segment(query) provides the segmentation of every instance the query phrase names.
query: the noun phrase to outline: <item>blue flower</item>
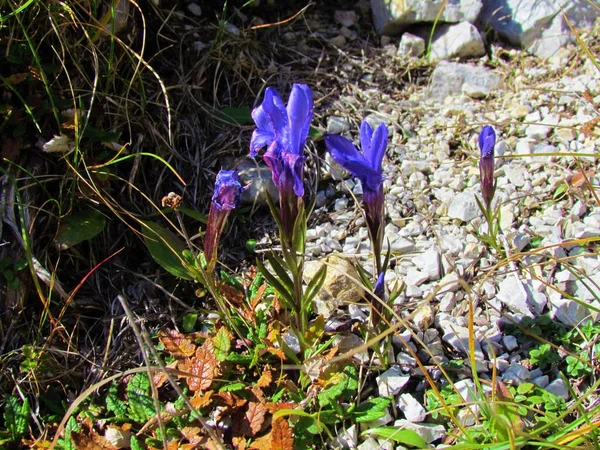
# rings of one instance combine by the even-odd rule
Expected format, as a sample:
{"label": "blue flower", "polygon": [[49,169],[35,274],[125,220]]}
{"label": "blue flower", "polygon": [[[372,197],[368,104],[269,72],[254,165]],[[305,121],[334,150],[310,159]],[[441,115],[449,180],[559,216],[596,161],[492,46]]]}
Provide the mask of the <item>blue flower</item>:
{"label": "blue flower", "polygon": [[250,146],[250,156],[255,157],[260,149],[266,146],[267,150],[263,156],[264,161],[271,168],[273,181],[281,195],[293,192],[300,198],[304,195],[303,177],[304,159],[304,149],[313,115],[313,97],[311,89],[305,84],[294,84],[286,107],[276,89],[272,88],[266,88],[263,103],[252,111],[252,115],[257,127],[252,136]]}
{"label": "blue flower", "polygon": [[237,172],[232,170],[221,170],[217,175],[204,237],[204,253],[207,264],[207,272],[210,273],[215,269],[220,238],[228,216],[231,210],[235,209],[239,205],[243,189]]}
{"label": "blue flower", "polygon": [[212,198],[212,205],[219,211],[230,211],[236,208],[239,204],[243,189],[237,172],[233,170],[221,170],[216,177],[215,186]]}
{"label": "blue flower", "polygon": [[479,163],[481,188],[483,199],[487,208],[489,209],[495,192],[494,177],[494,150],[496,139],[496,135],[492,126],[485,126],[481,131],[479,137],[480,158]]}
{"label": "blue flower", "polygon": [[365,193],[370,192],[374,193],[380,191],[384,179],[382,167],[382,162],[387,146],[387,127],[383,124],[379,125],[374,133],[368,122],[363,120],[360,131],[360,135],[362,154],[347,138],[337,135],[327,135],[325,138],[326,145],[333,159],[344,168],[360,179]]}
{"label": "blue flower", "polygon": [[334,160],[360,180],[363,188],[363,201],[365,216],[372,244],[375,261],[378,271],[381,272],[381,251],[383,239],[384,208],[383,177],[382,161],[386,151],[388,135],[386,126],[381,123],[374,132],[367,122],[363,121],[361,125],[360,134],[362,153],[347,139],[338,135],[326,135],[325,142],[328,150]]}

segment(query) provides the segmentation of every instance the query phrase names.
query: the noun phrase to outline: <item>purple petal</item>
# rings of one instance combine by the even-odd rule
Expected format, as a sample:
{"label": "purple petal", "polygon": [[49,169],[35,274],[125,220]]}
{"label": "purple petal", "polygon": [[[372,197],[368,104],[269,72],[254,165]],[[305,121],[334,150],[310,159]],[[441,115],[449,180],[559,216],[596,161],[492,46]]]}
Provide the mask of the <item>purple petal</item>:
{"label": "purple petal", "polygon": [[329,152],[334,160],[343,167],[361,180],[365,189],[376,189],[383,179],[379,172],[370,167],[363,156],[349,140],[339,135],[326,135],[325,142]]}
{"label": "purple petal", "polygon": [[280,178],[282,177],[284,170],[283,164],[281,160],[280,154],[280,150],[277,146],[277,144],[275,141],[267,150],[263,156],[263,159],[267,165],[270,169],[272,174],[272,180],[275,185],[279,190],[280,182],[281,182]]}
{"label": "purple petal", "polygon": [[217,175],[212,199],[212,203],[218,211],[229,211],[234,209],[238,206],[241,196],[243,188],[242,188],[239,177],[236,171],[232,170],[228,171],[222,169]]}
{"label": "purple petal", "polygon": [[304,160],[303,156],[288,152],[282,152],[283,161],[286,168],[286,175],[292,176],[293,180],[286,180],[286,182],[293,183],[294,192],[298,197],[303,197],[304,193],[303,176]]}
{"label": "purple petal", "polygon": [[385,124],[380,124],[375,131],[372,137],[370,149],[367,153],[363,147],[363,154],[365,155],[365,159],[369,162],[371,167],[381,173],[382,173],[382,161],[386,151],[387,146],[388,132]]}
{"label": "purple petal", "polygon": [[251,138],[250,149],[250,156],[255,157],[260,149],[271,144],[275,139],[274,134],[268,131],[258,128],[254,130]]}
{"label": "purple petal", "polygon": [[304,84],[294,84],[288,101],[287,112],[289,123],[289,137],[291,148],[289,150],[298,155],[302,154],[309,130],[313,114],[313,96],[310,87]]}
{"label": "purple petal", "polygon": [[482,158],[494,158],[494,150],[496,139],[496,135],[494,130],[492,126],[486,125],[488,126],[484,126],[479,136],[479,143],[480,153]]}
{"label": "purple petal", "polygon": [[[371,127],[365,119],[361,124],[360,132],[361,148],[363,155],[367,155],[370,153],[372,136],[373,135],[373,131]],[[367,160],[369,159],[367,156]]]}
{"label": "purple petal", "polygon": [[283,102],[277,91],[272,88],[267,88],[265,92],[265,96],[262,104],[252,110],[252,116],[257,126],[256,131],[252,138],[250,150],[250,155],[255,156],[259,149],[285,136],[288,124],[287,112]]}

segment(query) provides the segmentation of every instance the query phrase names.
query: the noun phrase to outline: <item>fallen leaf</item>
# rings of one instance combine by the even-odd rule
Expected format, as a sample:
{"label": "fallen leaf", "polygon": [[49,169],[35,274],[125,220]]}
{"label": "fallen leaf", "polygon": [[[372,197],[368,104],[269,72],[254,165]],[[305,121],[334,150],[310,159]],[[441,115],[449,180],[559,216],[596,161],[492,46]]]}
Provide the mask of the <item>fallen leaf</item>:
{"label": "fallen leaf", "polygon": [[118,449],[125,448],[129,448],[132,432],[126,429],[113,426],[108,426],[105,432],[104,436],[107,442],[108,442]]}
{"label": "fallen leaf", "polygon": [[199,444],[205,436],[203,436],[203,430],[199,427],[194,427],[188,426],[182,428],[179,430],[182,435],[189,443],[195,445]]}
{"label": "fallen leaf", "polygon": [[271,450],[293,450],[294,446],[294,443],[292,431],[286,419],[279,418],[274,420],[272,424],[271,439]]}
{"label": "fallen leaf", "polygon": [[595,172],[591,170],[583,172],[582,170],[578,172],[571,178],[570,183],[571,187],[577,189],[581,188],[587,184],[589,179],[595,175]]}
{"label": "fallen leaf", "polygon": [[580,127],[579,131],[584,134],[588,136],[589,136],[593,135],[597,124],[600,123],[600,117],[595,117],[584,124]]}
{"label": "fallen leaf", "polygon": [[210,390],[202,394],[200,392],[202,391],[197,391],[194,396],[190,399],[190,403],[197,409],[203,408],[210,405],[214,391]]}
{"label": "fallen leaf", "polygon": [[118,450],[118,448],[107,441],[104,437],[97,434],[94,431],[91,430],[79,433],[72,431],[71,434],[71,439],[74,445],[77,450]]}
{"label": "fallen leaf", "polygon": [[29,75],[29,73],[15,73],[5,78],[5,79],[8,83],[12,85],[16,85],[22,83]]}
{"label": "fallen leaf", "polygon": [[212,342],[210,339],[206,339],[203,344],[196,351],[195,356],[192,361],[190,372],[193,376],[188,378],[188,385],[191,391],[204,390],[208,389],[211,385],[213,380],[217,363]]}
{"label": "fallen leaf", "polygon": [[248,448],[252,450],[271,450],[271,442],[272,438],[271,436],[271,432],[269,432],[269,433],[265,435],[258,438],[252,442]]}
{"label": "fallen leaf", "polygon": [[258,387],[263,388],[267,387],[271,384],[272,380],[272,374],[270,370],[264,370],[262,374],[258,380],[256,384]]}
{"label": "fallen leaf", "polygon": [[237,436],[232,438],[232,440],[233,448],[237,450],[245,450],[247,446],[247,440],[243,437],[242,437]]}
{"label": "fallen leaf", "polygon": [[249,424],[249,427],[251,432],[251,436],[254,436],[259,433],[265,420],[265,414],[267,411],[264,404],[255,402],[249,402],[247,411],[245,416]]}
{"label": "fallen leaf", "polygon": [[180,359],[193,356],[196,351],[196,346],[193,342],[192,338],[174,330],[165,329],[159,331],[158,334],[159,341],[163,344],[166,350],[174,357]]}
{"label": "fallen leaf", "polygon": [[70,138],[66,134],[62,134],[56,137],[56,135],[50,140],[43,144],[42,149],[44,152],[51,153],[66,153],[72,150],[74,146],[74,144]]}

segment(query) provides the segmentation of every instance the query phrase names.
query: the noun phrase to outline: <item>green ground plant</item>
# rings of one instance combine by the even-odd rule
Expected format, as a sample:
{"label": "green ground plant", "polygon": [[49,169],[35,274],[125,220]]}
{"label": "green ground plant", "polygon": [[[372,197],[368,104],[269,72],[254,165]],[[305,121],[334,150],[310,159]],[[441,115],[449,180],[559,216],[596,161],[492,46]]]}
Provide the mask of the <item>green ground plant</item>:
{"label": "green ground plant", "polygon": [[[253,228],[249,208],[228,212],[217,220],[205,204],[218,159],[235,166],[248,141],[239,137],[258,115],[258,99],[265,99],[267,86],[309,82],[305,61],[275,84],[270,64],[290,50],[261,42],[256,31],[264,29],[270,43],[287,22],[301,24],[304,11],[270,24],[248,25],[244,18],[253,2],[220,5],[203,28],[192,18],[180,25],[155,2],[96,1],[54,2],[8,0],[0,3],[0,127],[2,164],[1,235],[9,244],[0,246],[0,279],[7,289],[0,321],[0,445],[9,448],[179,448],[318,449],[336,446],[340,437],[353,426],[358,436],[378,438],[405,448],[432,448],[417,432],[378,422],[390,413],[398,414],[393,396],[377,396],[368,390],[376,376],[396,365],[392,337],[408,329],[417,349],[405,344],[402,350],[413,358],[422,378],[428,425],[443,424],[447,432],[443,443],[459,449],[599,448],[598,361],[600,325],[588,320],[569,328],[544,315],[506,326],[503,331],[517,337],[526,365],[564,380],[570,392],[569,402],[528,381],[513,385],[500,379],[494,364],[485,378],[476,368],[474,320],[475,300],[483,283],[510,265],[535,273],[525,258],[544,250],[542,239],[534,239],[526,251],[513,255],[503,243],[499,209],[491,208],[492,188],[479,204],[489,229],[477,237],[494,251],[495,265],[486,274],[460,280],[470,335],[464,355],[441,349],[451,360],[440,363],[413,322],[415,305],[393,306],[399,291],[387,293],[383,278],[397,256],[383,250],[383,183],[381,163],[388,131],[360,128],[361,150],[330,140],[329,151],[360,162],[359,178],[367,195],[363,207],[373,249],[372,271],[359,267],[359,279],[352,280],[367,292],[360,306],[372,308],[370,322],[331,325],[311,308],[329,269],[326,263],[308,283],[303,279],[306,237],[313,204],[297,191],[306,177],[294,162],[305,163],[305,139],[312,150],[322,135],[309,123],[303,123],[301,145],[293,149],[268,146],[266,160],[279,180],[280,203],[270,198],[268,226]],[[548,194],[548,203],[576,194],[566,181]],[[256,241],[276,226],[275,248],[257,248]],[[597,251],[598,237],[560,245],[580,245],[592,254]],[[586,279],[569,261],[548,258],[544,263],[570,268],[575,277]],[[473,381],[466,393],[455,385],[466,378]],[[351,348],[341,348],[342,337],[356,337]],[[589,181],[589,203],[600,204]],[[179,58],[162,55],[173,46],[180,52]],[[209,41],[198,56],[187,51]],[[249,229],[244,235],[234,229],[241,221]],[[596,62],[585,41],[579,40],[581,48]],[[586,179],[584,163],[570,154]],[[206,249],[211,230],[217,247]],[[243,245],[230,245],[237,240],[248,243],[245,262]],[[220,198],[218,182],[210,205]],[[434,302],[437,291],[422,302]],[[307,80],[294,79],[295,71]],[[380,147],[370,148],[372,138]]]}

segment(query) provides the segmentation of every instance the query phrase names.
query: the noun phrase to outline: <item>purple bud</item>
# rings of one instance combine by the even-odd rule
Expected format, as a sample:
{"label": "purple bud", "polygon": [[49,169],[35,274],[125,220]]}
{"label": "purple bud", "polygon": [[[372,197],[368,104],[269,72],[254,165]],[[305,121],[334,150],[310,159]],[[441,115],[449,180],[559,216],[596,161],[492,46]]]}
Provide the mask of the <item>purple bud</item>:
{"label": "purple bud", "polygon": [[494,150],[496,139],[496,135],[494,130],[492,126],[486,125],[488,126],[484,126],[479,136],[479,146],[480,150],[481,158],[494,158]]}
{"label": "purple bud", "polygon": [[479,165],[481,181],[481,190],[484,202],[487,208],[489,209],[493,198],[495,189],[494,180],[494,151],[496,136],[494,129],[490,126],[485,126],[482,130],[479,136],[480,158]]}
{"label": "purple bud", "polygon": [[212,198],[212,205],[219,211],[230,211],[236,208],[239,204],[243,189],[237,172],[232,170],[228,171],[222,169],[218,174],[216,178],[215,186]]}
{"label": "purple bud", "polygon": [[386,300],[385,295],[385,272],[380,272],[376,281],[373,291],[374,297],[368,296],[370,301],[372,305],[373,311],[372,319],[373,325],[376,325],[382,317],[383,304]]}
{"label": "purple bud", "polygon": [[236,171],[228,171],[222,170],[217,174],[211,205],[207,222],[206,231],[204,239],[204,253],[207,264],[207,272],[212,272],[216,264],[218,248],[221,234],[230,211],[236,208],[239,204],[243,189]]}

